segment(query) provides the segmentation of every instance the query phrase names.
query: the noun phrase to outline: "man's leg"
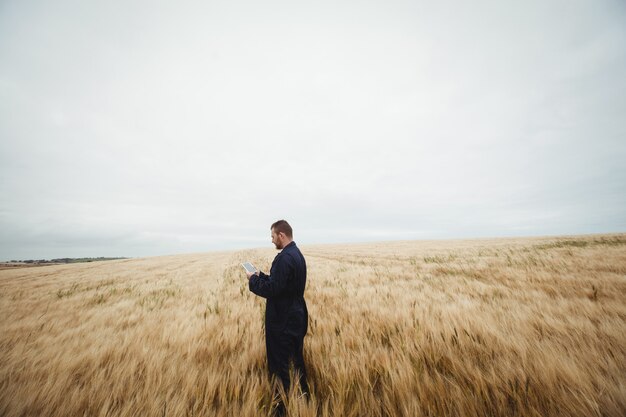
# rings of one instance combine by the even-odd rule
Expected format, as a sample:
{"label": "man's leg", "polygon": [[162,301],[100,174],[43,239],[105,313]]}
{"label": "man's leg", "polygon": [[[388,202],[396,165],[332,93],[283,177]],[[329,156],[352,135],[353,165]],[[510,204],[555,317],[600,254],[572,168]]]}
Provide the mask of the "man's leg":
{"label": "man's leg", "polygon": [[297,340],[294,354],[293,355],[293,362],[295,371],[299,373],[299,382],[302,392],[308,400],[310,394],[309,389],[303,355],[303,337]]}
{"label": "man's leg", "polygon": [[272,390],[272,399],[278,403],[275,411],[275,416],[284,416],[286,413],[285,405],[281,395],[281,390],[278,384],[282,385],[285,395],[287,395],[290,387],[289,366],[289,354],[288,347],[285,343],[284,336],[277,332],[271,332],[266,329],[266,347],[269,375],[273,383]]}
{"label": "man's leg", "polygon": [[286,393],[288,393],[290,387],[289,364],[290,350],[288,341],[283,334],[276,332],[266,331],[266,345],[268,365],[270,376],[276,376],[282,383]]}

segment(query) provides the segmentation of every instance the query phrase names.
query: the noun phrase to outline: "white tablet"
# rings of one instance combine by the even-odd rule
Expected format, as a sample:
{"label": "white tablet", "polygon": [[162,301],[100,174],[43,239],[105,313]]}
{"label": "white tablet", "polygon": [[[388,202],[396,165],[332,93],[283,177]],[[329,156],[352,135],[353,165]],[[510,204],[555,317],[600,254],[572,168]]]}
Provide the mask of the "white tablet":
{"label": "white tablet", "polygon": [[254,273],[257,271],[255,267],[249,262],[246,262],[241,264],[246,270],[246,271],[250,273]]}

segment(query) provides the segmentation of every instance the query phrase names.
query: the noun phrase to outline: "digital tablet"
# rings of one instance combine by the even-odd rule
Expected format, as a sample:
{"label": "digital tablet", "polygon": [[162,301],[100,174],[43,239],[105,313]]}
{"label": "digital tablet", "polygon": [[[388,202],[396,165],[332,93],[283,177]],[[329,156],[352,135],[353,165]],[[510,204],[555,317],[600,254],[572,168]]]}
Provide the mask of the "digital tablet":
{"label": "digital tablet", "polygon": [[246,262],[241,264],[246,270],[246,271],[250,273],[254,273],[258,271],[256,269],[250,262]]}

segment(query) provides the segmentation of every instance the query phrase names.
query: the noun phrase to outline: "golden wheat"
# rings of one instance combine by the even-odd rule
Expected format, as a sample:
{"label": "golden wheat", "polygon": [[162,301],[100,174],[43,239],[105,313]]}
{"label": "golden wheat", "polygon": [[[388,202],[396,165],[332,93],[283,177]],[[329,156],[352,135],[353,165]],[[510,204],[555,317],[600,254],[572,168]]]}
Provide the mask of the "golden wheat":
{"label": "golden wheat", "polygon": [[[288,405],[291,416],[626,416],[626,234],[579,237],[385,243],[302,247],[309,269],[306,297],[310,313],[309,333],[305,339],[305,354],[313,398],[307,403],[291,392]],[[272,403],[266,368],[263,329],[263,301],[250,293],[240,261],[249,260],[267,271],[276,251],[266,249],[125,260],[0,271],[0,416],[268,416]]]}

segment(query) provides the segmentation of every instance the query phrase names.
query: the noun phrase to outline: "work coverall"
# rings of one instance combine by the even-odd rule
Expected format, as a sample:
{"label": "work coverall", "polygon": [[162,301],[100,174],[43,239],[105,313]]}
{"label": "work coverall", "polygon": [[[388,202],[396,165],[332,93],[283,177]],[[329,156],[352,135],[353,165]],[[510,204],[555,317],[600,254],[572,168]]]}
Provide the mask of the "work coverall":
{"label": "work coverall", "polygon": [[267,359],[270,376],[275,375],[279,377],[286,392],[290,388],[289,364],[292,360],[294,368],[300,375],[300,384],[302,391],[308,394],[308,387],[303,356],[303,340],[308,328],[308,313],[304,295],[306,280],[306,261],[296,244],[292,241],[274,258],[269,275],[260,272],[250,278],[249,285],[250,291],[259,296],[266,298],[265,327]]}

